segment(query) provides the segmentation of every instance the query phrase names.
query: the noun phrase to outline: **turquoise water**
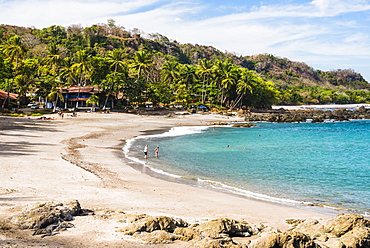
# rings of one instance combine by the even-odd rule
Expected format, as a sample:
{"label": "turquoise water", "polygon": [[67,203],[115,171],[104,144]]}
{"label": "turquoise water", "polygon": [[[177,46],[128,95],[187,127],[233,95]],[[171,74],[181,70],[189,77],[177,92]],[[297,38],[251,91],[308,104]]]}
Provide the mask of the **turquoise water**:
{"label": "turquoise water", "polygon": [[[213,188],[260,199],[288,204],[311,205],[322,205],[368,215],[370,208],[370,120],[361,120],[360,121],[315,123],[256,123],[258,127],[248,128],[218,127],[216,129],[204,127],[180,127],[163,134],[137,138],[128,143],[126,151],[128,156],[159,173],[168,175],[174,178],[181,177],[192,178],[196,181],[198,186]],[[143,151],[145,143],[149,145],[150,157],[144,162]],[[160,148],[160,159],[155,159],[153,150],[157,144]]]}

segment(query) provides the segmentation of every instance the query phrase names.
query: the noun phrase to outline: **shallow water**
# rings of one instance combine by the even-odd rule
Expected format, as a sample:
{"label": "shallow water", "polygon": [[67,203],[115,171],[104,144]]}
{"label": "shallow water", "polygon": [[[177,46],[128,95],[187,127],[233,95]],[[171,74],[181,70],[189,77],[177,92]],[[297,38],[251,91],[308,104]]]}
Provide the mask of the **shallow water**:
{"label": "shallow water", "polygon": [[[129,142],[125,150],[128,156],[137,162],[142,163],[159,173],[166,174],[174,178],[183,177],[196,179],[199,186],[209,187],[260,199],[287,204],[325,205],[367,215],[370,208],[370,154],[369,150],[370,140],[370,120],[361,120],[360,121],[315,123],[256,123],[258,127],[248,128],[219,127],[215,129],[207,127],[180,127],[163,134],[139,137]],[[145,143],[149,145],[150,156],[148,160],[143,159],[143,151]],[[153,150],[157,144],[160,148],[160,159],[155,159]]]}

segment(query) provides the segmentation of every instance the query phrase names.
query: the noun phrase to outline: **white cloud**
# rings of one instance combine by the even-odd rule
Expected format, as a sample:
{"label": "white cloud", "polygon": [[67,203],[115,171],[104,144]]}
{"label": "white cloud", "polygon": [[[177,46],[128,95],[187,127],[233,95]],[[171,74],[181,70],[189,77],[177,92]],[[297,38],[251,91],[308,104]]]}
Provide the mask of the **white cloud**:
{"label": "white cloud", "polygon": [[[72,24],[79,24],[86,26],[98,23],[104,23],[109,19],[115,19],[116,23],[129,29],[138,28],[147,33],[159,33],[182,43],[189,43],[207,45],[211,45],[221,50],[233,52],[242,55],[250,55],[260,53],[270,53],[293,60],[305,61],[308,65],[320,65],[322,69],[328,69],[337,68],[345,62],[363,68],[357,61],[368,64],[364,58],[370,59],[370,33],[365,13],[370,10],[369,1],[361,0],[346,1],[342,0],[313,0],[307,3],[297,4],[289,0],[287,5],[278,2],[270,6],[262,3],[246,10],[246,4],[232,14],[216,16],[216,13],[232,13],[233,2],[226,2],[221,6],[213,6],[208,2],[202,4],[202,0],[171,1],[161,0],[86,0],[82,1],[70,0],[65,1],[61,0],[0,0],[0,22],[13,25],[26,26],[47,27],[55,24],[67,27]],[[211,11],[213,18],[207,18]],[[360,72],[365,74],[368,70]],[[368,77],[370,79],[370,71]]]}
{"label": "white cloud", "polygon": [[29,1],[25,0],[16,0],[14,1],[4,1],[0,2],[0,10],[1,22],[4,24],[8,24],[24,26],[35,26],[41,28],[57,24],[56,25],[68,26],[72,24],[92,25],[102,21],[107,16],[112,16],[117,13],[123,14],[131,12],[146,6],[150,6],[160,1],[158,0],[119,1],[113,0],[99,1],[91,0],[87,1],[61,0],[33,0]]}

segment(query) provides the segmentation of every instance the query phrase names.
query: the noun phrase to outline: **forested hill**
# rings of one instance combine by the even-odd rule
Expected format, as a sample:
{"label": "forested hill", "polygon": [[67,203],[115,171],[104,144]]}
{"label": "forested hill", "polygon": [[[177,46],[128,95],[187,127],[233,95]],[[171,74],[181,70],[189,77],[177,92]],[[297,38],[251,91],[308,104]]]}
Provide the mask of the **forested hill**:
{"label": "forested hill", "polygon": [[215,47],[195,44],[181,44],[160,34],[154,34],[144,35],[141,31],[136,29],[128,31],[124,27],[115,24],[114,20],[108,20],[108,24],[99,24],[88,27],[83,27],[79,25],[73,25],[68,27],[54,26],[42,29],[20,27],[7,25],[0,25],[0,44],[5,44],[10,36],[14,34],[19,35],[27,49],[26,59],[41,59],[50,55],[50,43],[58,48],[59,54],[65,57],[70,57],[77,52],[83,50],[87,55],[96,56],[105,56],[108,52],[118,49],[124,49],[127,54],[133,55],[138,51],[143,50],[148,51],[152,54],[161,54],[161,56],[154,56],[153,59],[159,64],[163,65],[164,61],[174,61],[186,65],[197,65],[204,59],[211,61],[225,61],[229,59],[235,65],[253,71],[265,81],[270,81],[278,91],[275,95],[274,103],[286,104],[309,103],[327,103],[334,102],[341,103],[364,102],[370,101],[369,85],[360,74],[351,69],[340,69],[332,71],[326,71],[316,70],[304,63],[292,61],[288,59],[268,54],[262,54],[250,56],[241,56],[227,52],[222,52]]}

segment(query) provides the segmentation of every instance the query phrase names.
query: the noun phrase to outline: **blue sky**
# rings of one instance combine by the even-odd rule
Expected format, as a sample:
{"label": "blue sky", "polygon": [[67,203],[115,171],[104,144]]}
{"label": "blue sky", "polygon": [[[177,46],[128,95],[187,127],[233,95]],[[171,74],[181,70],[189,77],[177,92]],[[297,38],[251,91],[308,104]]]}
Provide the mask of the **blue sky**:
{"label": "blue sky", "polygon": [[267,53],[297,61],[304,62],[315,69],[326,70],[351,68],[360,73],[370,82],[370,0],[315,0],[307,1],[279,0],[275,1],[233,0],[226,1],[184,0],[163,1],[159,0],[7,0],[0,0],[0,24],[8,24],[29,27],[43,28],[53,25],[60,25],[67,27],[73,24],[80,24],[85,27],[99,23],[107,23],[107,19],[114,19],[116,23],[130,30],[137,28],[143,31],[143,35],[148,34],[159,33],[179,42],[213,46],[223,51],[233,52],[239,55],[252,55],[262,53]]}

